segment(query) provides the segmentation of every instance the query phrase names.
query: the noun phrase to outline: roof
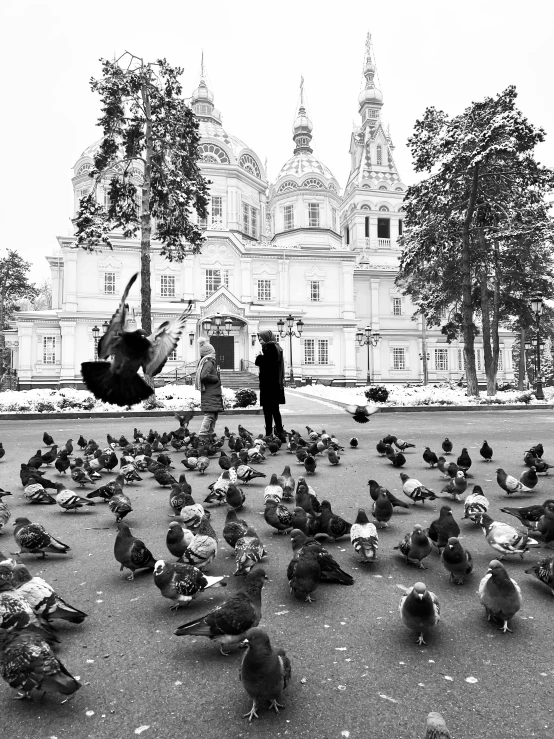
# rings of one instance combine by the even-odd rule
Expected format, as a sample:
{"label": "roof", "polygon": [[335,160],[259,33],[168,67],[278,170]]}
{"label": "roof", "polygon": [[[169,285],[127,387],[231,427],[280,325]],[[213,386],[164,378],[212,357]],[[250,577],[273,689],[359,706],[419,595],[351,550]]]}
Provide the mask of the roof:
{"label": "roof", "polygon": [[329,179],[335,179],[331,171],[313,155],[306,152],[300,152],[289,159],[282,168],[277,177],[277,179],[288,175],[299,176],[310,173],[315,173],[323,176]]}

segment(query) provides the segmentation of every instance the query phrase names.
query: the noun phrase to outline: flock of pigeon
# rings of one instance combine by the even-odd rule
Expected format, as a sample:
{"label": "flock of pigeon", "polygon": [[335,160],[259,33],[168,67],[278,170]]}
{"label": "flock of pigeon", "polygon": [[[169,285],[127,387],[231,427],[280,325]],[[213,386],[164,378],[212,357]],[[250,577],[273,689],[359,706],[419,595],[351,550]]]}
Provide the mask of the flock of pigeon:
{"label": "flock of pigeon", "polygon": [[[320,583],[354,585],[354,579],[320,542],[348,537],[360,562],[369,566],[379,558],[379,530],[387,528],[396,507],[415,509],[437,499],[463,503],[464,519],[481,527],[489,545],[498,555],[479,584],[479,597],[489,618],[500,622],[503,633],[522,605],[522,591],[499,560],[508,555],[523,555],[532,547],[554,541],[554,499],[539,505],[501,509],[525,527],[523,531],[488,516],[489,502],[477,483],[469,490],[472,461],[465,447],[455,462],[446,462],[454,447],[449,439],[443,440],[441,457],[426,446],[423,462],[442,473],[445,484],[438,493],[401,471],[402,491],[410,503],[398,498],[372,478],[368,482],[373,522],[363,507],[352,524],[334,512],[329,500],[320,500],[311,484],[319,465],[339,466],[344,449],[335,436],[306,427],[306,434],[291,431],[285,444],[277,437],[256,437],[239,424],[237,434],[229,431],[204,443],[188,427],[192,413],[177,416],[179,428],[167,433],[134,431],[133,440],[107,435],[107,447],[81,436],[74,446],[72,438],[59,447],[46,431],[42,439],[48,451],[38,450],[19,470],[24,497],[30,506],[57,505],[67,513],[103,501],[114,516],[117,529],[113,555],[130,580],[139,569],[153,570],[153,583],[176,610],[210,587],[225,587],[225,578],[205,574],[218,554],[218,537],[212,525],[212,511],[221,505],[227,507],[222,536],[235,553],[235,576],[244,577],[244,586],[207,613],[176,628],[176,636],[206,636],[226,655],[234,647],[247,647],[240,668],[240,680],[253,702],[247,718],[258,717],[258,706],[263,700],[278,713],[280,696],[290,680],[291,662],[283,649],[273,647],[268,632],[259,628],[262,612],[261,592],[267,577],[261,562],[268,556],[262,540],[252,525],[239,516],[246,502],[245,485],[267,475],[254,467],[286,450],[303,468],[304,474],[294,479],[290,463],[263,484],[264,519],[274,534],[290,535],[292,555],[286,574],[292,596],[310,604]],[[0,552],[0,664],[3,679],[18,692],[19,698],[30,698],[34,689],[71,695],[82,687],[56,656],[57,633],[51,622],[57,618],[80,624],[87,615],[64,601],[44,579],[32,575],[24,563]],[[472,554],[459,542],[460,526],[447,503],[427,529],[417,523],[395,547],[409,564],[425,570],[424,560],[436,549],[452,583],[462,586],[473,567]],[[134,503],[125,492],[127,484],[141,482],[148,473],[159,486],[168,486],[171,516],[166,539],[168,553],[175,559],[155,559],[145,543],[133,535],[124,518],[132,512]],[[401,596],[400,617],[422,645],[440,619],[439,599],[418,581]],[[14,519],[14,537],[20,554],[66,554],[71,548],[46,530],[33,516]],[[540,443],[524,454],[525,469],[519,480],[500,468],[496,470],[498,486],[508,495],[532,491],[540,474],[549,472]],[[400,469],[414,444],[390,435],[377,442],[377,453]],[[218,464],[221,473],[202,502],[195,501],[186,474],[204,474],[210,464]],[[554,557],[549,557],[527,570],[554,591]],[[60,479],[70,476],[76,487],[95,486],[84,495],[48,478],[46,471],[55,469]],[[438,714],[429,714],[428,736],[449,736]],[[5,498],[13,493],[0,489],[0,533],[12,516]],[[177,474],[170,453],[180,453],[186,472]],[[483,460],[490,463],[494,452],[485,440],[479,452]],[[106,475],[115,476],[104,484],[95,485]],[[358,440],[353,436],[349,446],[358,447]],[[6,454],[0,443],[0,459]]]}

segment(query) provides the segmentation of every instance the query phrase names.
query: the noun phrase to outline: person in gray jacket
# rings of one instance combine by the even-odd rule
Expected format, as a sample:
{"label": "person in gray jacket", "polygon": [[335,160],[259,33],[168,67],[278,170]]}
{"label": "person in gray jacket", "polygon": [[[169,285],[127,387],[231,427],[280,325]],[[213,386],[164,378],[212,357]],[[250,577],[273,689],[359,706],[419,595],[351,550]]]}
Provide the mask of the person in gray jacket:
{"label": "person in gray jacket", "polygon": [[205,415],[199,433],[199,437],[205,440],[215,431],[215,427],[219,412],[223,411],[222,388],[214,347],[205,340],[201,338],[199,351],[201,358],[197,367],[195,379],[195,386],[201,393],[201,410]]}

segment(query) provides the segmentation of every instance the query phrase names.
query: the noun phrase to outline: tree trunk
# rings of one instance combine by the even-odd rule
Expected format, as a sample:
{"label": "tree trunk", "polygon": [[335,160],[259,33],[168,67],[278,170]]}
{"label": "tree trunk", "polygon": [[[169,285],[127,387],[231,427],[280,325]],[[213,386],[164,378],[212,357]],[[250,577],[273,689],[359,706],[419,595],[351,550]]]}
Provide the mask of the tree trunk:
{"label": "tree trunk", "polygon": [[467,384],[466,395],[471,396],[479,396],[474,350],[474,336],[471,275],[471,241],[470,228],[475,208],[478,184],[479,166],[475,165],[468,207],[463,227],[461,271],[462,275],[462,323]]}
{"label": "tree trunk", "polygon": [[146,118],[145,143],[145,161],[142,187],[141,212],[141,326],[149,336],[152,332],[151,303],[151,260],[150,256],[151,240],[151,217],[150,210],[151,188],[151,164],[153,152],[150,98],[146,81],[142,86],[141,92]]}
{"label": "tree trunk", "polygon": [[482,331],[484,362],[485,370],[487,381],[487,396],[494,396],[496,391],[496,376],[494,369],[493,354],[491,350],[491,333],[490,306],[487,277],[486,266],[484,266],[481,271],[480,280],[481,303]]}
{"label": "tree trunk", "polygon": [[0,292],[0,380],[1,380],[5,370],[4,366],[5,346],[5,337],[3,332],[4,326],[4,295]]}
{"label": "tree trunk", "polygon": [[499,246],[496,240],[494,247],[494,271],[493,306],[491,326],[492,350],[492,370],[494,385],[494,394],[496,394],[496,385],[498,369],[499,349],[499,324],[500,302],[500,281],[501,277],[500,272]]}
{"label": "tree trunk", "polygon": [[520,350],[518,368],[518,390],[524,391],[524,384],[526,373],[525,346],[526,337],[526,333],[525,328],[522,327],[520,330]]}

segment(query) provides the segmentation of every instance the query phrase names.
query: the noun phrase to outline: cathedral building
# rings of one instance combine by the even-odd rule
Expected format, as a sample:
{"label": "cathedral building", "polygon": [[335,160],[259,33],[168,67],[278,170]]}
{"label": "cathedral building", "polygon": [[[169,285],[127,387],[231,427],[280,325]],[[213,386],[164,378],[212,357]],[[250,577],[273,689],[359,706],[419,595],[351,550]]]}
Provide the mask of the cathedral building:
{"label": "cathedral building", "polygon": [[[190,371],[198,357],[197,338],[210,333],[222,372],[249,371],[259,349],[257,335],[260,330],[291,326],[296,336],[282,338],[287,368],[296,378],[339,378],[350,384],[364,382],[369,374],[373,383],[421,382],[423,375],[423,351],[428,357],[428,381],[458,380],[464,374],[463,343],[448,343],[436,328],[426,331],[419,318],[413,321],[414,307],[395,285],[399,253],[398,240],[403,228],[403,199],[406,187],[395,164],[392,137],[382,120],[383,95],[375,83],[375,63],[368,36],[363,74],[366,81],[358,99],[359,121],[350,135],[350,174],[343,188],[326,165],[314,156],[311,143],[315,128],[306,111],[302,84],[298,112],[292,126],[292,152],[273,182],[269,182],[261,158],[242,140],[227,132],[203,74],[189,102],[200,123],[201,172],[211,181],[209,215],[204,223],[205,241],[200,254],[187,256],[182,263],[165,261],[155,243],[152,248],[152,326],[177,317],[187,300],[194,302],[183,336],[164,371],[169,373]],[[123,289],[132,274],[140,270],[140,242],[114,233],[112,249],[92,254],[74,248],[74,237],[58,237],[59,249],[47,259],[51,268],[53,301],[51,311],[21,311],[5,335],[22,390],[34,387],[82,386],[80,363],[96,358],[96,342],[116,308]],[[81,197],[92,187],[88,176],[99,141],[83,151],[74,166],[74,217]],[[501,331],[498,381],[513,380],[511,332]],[[137,280],[129,296],[133,324],[140,327],[140,286]],[[476,344],[477,374],[484,380],[483,348]],[[360,347],[361,330],[375,338]],[[98,187],[98,197],[106,202],[107,188]],[[138,167],[131,173],[139,184],[142,173]]]}

